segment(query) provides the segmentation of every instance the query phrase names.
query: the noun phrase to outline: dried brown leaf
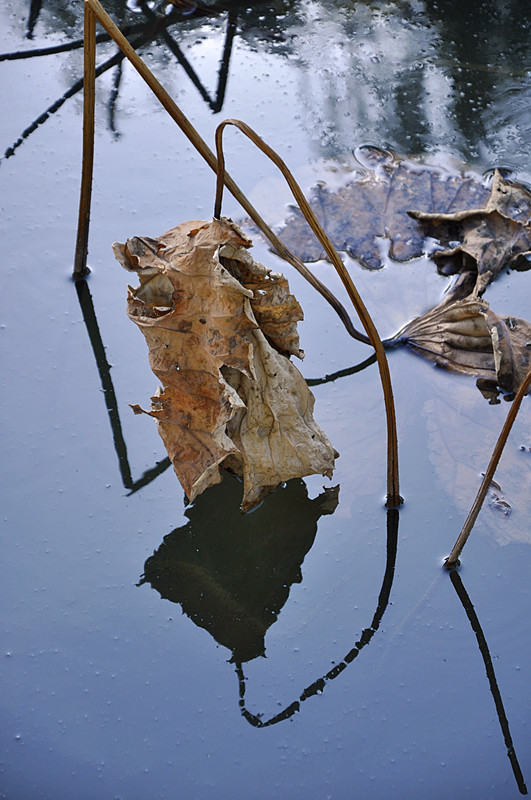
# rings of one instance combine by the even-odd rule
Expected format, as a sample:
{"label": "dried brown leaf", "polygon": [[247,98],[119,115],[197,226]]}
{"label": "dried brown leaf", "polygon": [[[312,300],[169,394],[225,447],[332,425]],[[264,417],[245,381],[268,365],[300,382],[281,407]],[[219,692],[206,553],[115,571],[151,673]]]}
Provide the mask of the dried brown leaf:
{"label": "dried brown leaf", "polygon": [[484,208],[472,208],[454,213],[435,213],[423,211],[411,211],[410,215],[424,224],[428,233],[439,240],[443,248],[431,254],[433,259],[438,260],[451,258],[457,261],[456,271],[470,271],[476,274],[475,293],[481,295],[489,283],[505,268],[512,268],[522,257],[531,256],[531,195],[521,184],[511,184],[496,169],[493,179],[489,198]]}
{"label": "dried brown leaf", "polygon": [[283,353],[300,354],[296,323],[303,313],[288,289],[286,279],[254,261],[248,252],[251,242],[230,220],[222,219],[207,223],[196,221],[181,224],[156,239],[136,237],[114,247],[116,257],[125,268],[139,274],[140,286],[136,289],[129,288],[128,314],[146,336],[151,366],[162,385],[147,412],[157,420],[160,433],[181,484],[190,500],[221,479],[219,469],[222,464],[244,477],[243,511],[259,503],[269,490],[290,479],[316,473],[331,475],[336,454],[312,416],[314,400],[302,376]]}
{"label": "dried brown leaf", "polygon": [[515,392],[523,381],[530,367],[531,355],[531,324],[524,320],[511,317],[500,317],[493,312],[485,300],[472,296],[456,300],[449,298],[424,315],[413,320],[401,332],[397,338],[419,354],[438,365],[454,371],[493,381],[505,391]]}

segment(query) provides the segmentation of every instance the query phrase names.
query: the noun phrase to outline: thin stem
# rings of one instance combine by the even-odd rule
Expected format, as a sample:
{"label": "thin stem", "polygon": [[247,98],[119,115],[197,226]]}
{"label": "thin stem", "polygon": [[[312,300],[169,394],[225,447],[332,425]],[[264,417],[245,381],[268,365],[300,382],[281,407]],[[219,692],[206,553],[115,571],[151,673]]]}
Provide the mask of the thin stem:
{"label": "thin stem", "polygon": [[373,364],[377,361],[375,353],[372,353],[369,357],[362,362],[353,366],[339,370],[333,373],[328,374],[321,378],[307,378],[306,382],[308,386],[316,386],[332,382],[340,378],[346,377],[362,371]]}
{"label": "thin stem", "polygon": [[[98,0],[85,0],[85,4],[89,6],[99,21],[148,85],[162,105],[213,171],[217,172],[217,158],[188,119],[139,56],[103,8]],[[350,335],[359,340],[369,344],[368,338],[357,332],[346,310],[332,292],[314,276],[302,261],[295,259],[290,263],[304,276],[335,310]],[[283,247],[254,207],[229,175],[225,173],[224,181],[226,186],[261,231],[272,241],[272,237]]]}
{"label": "thin stem", "polygon": [[[387,424],[387,507],[397,507],[402,501],[399,492],[397,433],[393,394],[388,364],[383,345],[373,321],[354,284],[350,275],[330,239],[322,228],[295,179],[285,163],[275,151],[267,144],[245,123],[239,120],[227,119],[220,124],[216,131],[216,148],[219,167],[218,171],[214,218],[220,218],[223,188],[225,182],[224,161],[222,142],[224,128],[229,125],[235,126],[266,154],[281,171],[310,227],[324,248],[330,260],[335,267],[357,312],[371,344],[375,348],[383,390]],[[292,264],[294,257],[274,235],[274,240],[270,239],[278,251],[280,245],[284,257]]]}
{"label": "thin stem", "polygon": [[497,467],[508,437],[524,396],[531,383],[531,369],[521,384],[511,405],[501,432],[495,446],[492,456],[476,497],[460,533],[448,558],[445,563],[445,567],[449,570],[455,568],[458,564],[459,558],[478,516]]}
{"label": "thin stem", "polygon": [[91,196],[92,191],[94,148],[95,83],[96,59],[96,19],[89,6],[85,4],[84,9],[84,77],[83,136],[82,173],[77,238],[74,265],[73,278],[77,280],[86,276],[89,272],[87,264]]}

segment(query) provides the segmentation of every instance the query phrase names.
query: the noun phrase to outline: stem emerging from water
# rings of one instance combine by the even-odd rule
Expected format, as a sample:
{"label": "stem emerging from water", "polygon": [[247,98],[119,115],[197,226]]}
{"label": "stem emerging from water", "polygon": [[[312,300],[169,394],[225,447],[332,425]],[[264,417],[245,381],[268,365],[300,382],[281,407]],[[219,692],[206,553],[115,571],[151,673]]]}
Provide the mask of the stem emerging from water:
{"label": "stem emerging from water", "polygon": [[458,565],[459,558],[478,516],[497,467],[508,437],[524,396],[531,383],[531,369],[518,390],[510,408],[501,432],[497,441],[490,461],[477,495],[463,527],[445,564],[446,569],[451,570]]}
{"label": "stem emerging from water", "polygon": [[95,84],[96,34],[96,18],[86,3],[84,9],[84,58],[83,133],[82,174],[76,246],[74,261],[73,279],[77,280],[85,277],[90,271],[87,266],[88,244],[93,173],[94,147]]}

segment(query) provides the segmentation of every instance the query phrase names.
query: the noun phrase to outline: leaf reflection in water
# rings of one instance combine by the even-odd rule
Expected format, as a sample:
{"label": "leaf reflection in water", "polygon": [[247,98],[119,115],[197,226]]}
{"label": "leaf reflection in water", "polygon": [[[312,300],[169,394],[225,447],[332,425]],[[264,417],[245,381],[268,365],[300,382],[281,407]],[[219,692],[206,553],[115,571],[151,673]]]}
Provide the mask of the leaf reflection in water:
{"label": "leaf reflection in water", "polygon": [[291,585],[302,581],[301,564],[314,542],[319,517],[334,513],[338,503],[339,486],[325,490],[313,500],[308,497],[306,485],[301,479],[291,480],[269,495],[266,501],[251,513],[241,514],[240,507],[242,488],[236,477],[226,474],[222,483],[210,488],[184,512],[189,521],[166,536],[157,551],[146,561],[139,585],[150,583],[164,598],[181,605],[184,612],[194,623],[208,631],[217,642],[232,651],[231,661],[239,664],[265,654],[264,638],[267,630],[276,620],[289,595]]}

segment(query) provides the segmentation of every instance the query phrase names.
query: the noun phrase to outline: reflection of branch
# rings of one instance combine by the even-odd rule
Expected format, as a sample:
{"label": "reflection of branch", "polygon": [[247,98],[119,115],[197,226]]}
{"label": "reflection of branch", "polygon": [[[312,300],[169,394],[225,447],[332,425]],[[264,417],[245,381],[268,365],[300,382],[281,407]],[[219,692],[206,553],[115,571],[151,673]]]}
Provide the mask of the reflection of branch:
{"label": "reflection of branch", "polygon": [[[219,69],[218,82],[215,99],[212,99],[209,93],[203,85],[201,80],[177,43],[166,28],[159,33],[161,37],[200,94],[202,98],[215,113],[220,111],[223,105],[227,81],[229,65],[233,39],[236,31],[236,19],[233,14],[229,13],[227,28],[222,58]],[[142,10],[148,20],[154,20],[154,15],[146,2],[141,2]]]}
{"label": "reflection of branch", "polygon": [[[195,72],[178,46],[167,32],[167,28],[175,22],[175,15],[170,14],[165,18],[157,17],[150,12],[150,21],[148,26],[132,26],[123,29],[143,33],[131,44],[136,50],[160,33],[164,36],[165,41],[175,55],[209,107],[216,113],[220,111],[224,102],[232,44],[236,29],[236,19],[231,13],[229,15],[223,52],[218,74],[218,85],[215,98],[211,99]],[[74,83],[64,94],[55,101],[26,128],[19,137],[5,152],[4,157],[8,158],[14,155],[16,149],[42,124],[53,114],[59,110],[65,102],[80,91],[83,87],[83,77]],[[51,54],[79,48],[83,45],[83,39],[71,43],[54,47],[24,52],[1,54],[0,61]],[[96,78],[123,60],[124,54],[120,51],[96,68]],[[116,101],[120,73],[117,74],[109,102],[109,115],[111,131],[115,132],[114,123],[114,105]],[[112,38],[106,33],[96,35],[96,42],[108,41]]]}
{"label": "reflection of branch", "polygon": [[246,680],[241,663],[236,663],[236,672],[239,684],[239,704],[242,716],[253,726],[259,728],[267,727],[287,719],[300,711],[301,703],[310,697],[322,693],[327,683],[335,678],[344,671],[349,664],[358,656],[360,652],[371,640],[374,634],[378,629],[382,618],[388,604],[393,580],[397,552],[399,512],[396,508],[387,509],[387,550],[386,567],[376,609],[370,627],[363,630],[359,640],[339,664],[335,665],[329,672],[304,689],[299,698],[267,721],[263,721],[259,715],[255,715],[248,711],[245,705]]}
{"label": "reflection of branch", "polygon": [[[83,87],[84,79],[80,78],[59,98],[31,123],[22,133],[12,146],[5,151],[4,157],[8,158],[14,155],[16,149],[43,123],[63,105],[66,101],[80,91]],[[134,48],[138,48],[152,40],[161,26],[167,26],[172,23],[165,19],[156,18],[155,21],[148,26],[143,26],[143,32],[133,43]],[[124,59],[124,54],[119,50],[116,54],[97,67],[95,73],[96,77],[98,77]]]}
{"label": "reflection of branch", "polygon": [[363,370],[376,362],[376,354],[373,354],[360,363],[351,367],[343,369],[327,375],[325,377],[312,379],[306,379],[307,386],[314,386],[336,381],[334,380],[354,374]]}
{"label": "reflection of branch", "polygon": [[474,631],[484,663],[491,691],[494,701],[505,743],[507,752],[520,793],[526,795],[528,791],[518,762],[510,732],[508,720],[505,712],[501,695],[497,682],[487,643],[473,605],[457,570],[450,570],[450,578]]}
{"label": "reflection of branch", "polygon": [[[18,60],[57,54],[83,48],[84,39],[78,39],[65,43],[47,47],[30,49],[0,54],[0,61],[13,60]],[[136,33],[144,31],[146,27],[145,22],[140,25],[136,25],[124,26],[123,31],[128,35],[133,35]],[[103,32],[96,35],[96,42],[99,43],[109,42],[113,39],[106,33]]]}
{"label": "reflection of branch", "polygon": [[221,111],[223,105],[228,77],[230,60],[232,49],[233,38],[236,32],[236,26],[237,24],[236,17],[231,11],[228,16],[226,36],[218,74],[218,85],[215,99],[211,108],[214,113]]}
{"label": "reflection of branch", "polygon": [[31,0],[30,9],[27,22],[26,39],[33,39],[33,31],[36,23],[40,14],[42,4],[42,0]]}
{"label": "reflection of branch", "polygon": [[118,409],[118,404],[110,372],[111,368],[107,360],[104,346],[101,336],[89,288],[86,280],[77,280],[75,285],[84,320],[97,364],[113,436],[114,447],[118,458],[120,471],[124,487],[131,490],[131,495],[150,482],[170,466],[169,458],[165,458],[143,474],[137,481],[133,481],[127,454],[127,449],[121,425]]}
{"label": "reflection of branch", "polygon": [[[40,115],[26,128],[15,142],[5,152],[4,157],[8,158],[15,154],[16,150],[32,133],[64,104],[67,100],[73,96],[83,88],[83,78],[76,81],[69,89]],[[123,54],[119,51],[96,69],[96,78],[123,60]],[[144,38],[141,43],[144,43]]]}
{"label": "reflection of branch", "polygon": [[[0,54],[0,61],[9,60],[18,60],[61,53],[83,48],[83,39],[78,39],[63,44],[40,48],[29,49],[8,53]],[[164,27],[168,27],[176,22],[203,17],[214,17],[225,11],[223,7],[211,5],[203,7],[194,4],[194,14],[176,8],[163,17],[157,17],[158,21],[163,21]],[[41,10],[42,0],[32,0],[27,25],[26,39],[33,39],[33,30]],[[135,23],[123,26],[122,32],[127,36],[142,32],[145,28],[145,24]],[[111,37],[106,33],[99,33],[96,38],[97,43],[107,42],[111,41]]]}
{"label": "reflection of branch", "polygon": [[126,486],[125,488],[130,488],[131,490],[128,494],[128,496],[132,495],[151,482],[162,473],[172,464],[168,457],[164,457],[161,461],[157,462],[154,466],[145,471],[140,478],[133,482],[130,487]]}
{"label": "reflection of branch", "polygon": [[115,117],[116,103],[118,99],[119,91],[122,75],[122,61],[118,65],[113,77],[113,84],[111,92],[109,96],[108,105],[108,122],[110,130],[114,133],[115,137],[120,136],[115,125]]}

